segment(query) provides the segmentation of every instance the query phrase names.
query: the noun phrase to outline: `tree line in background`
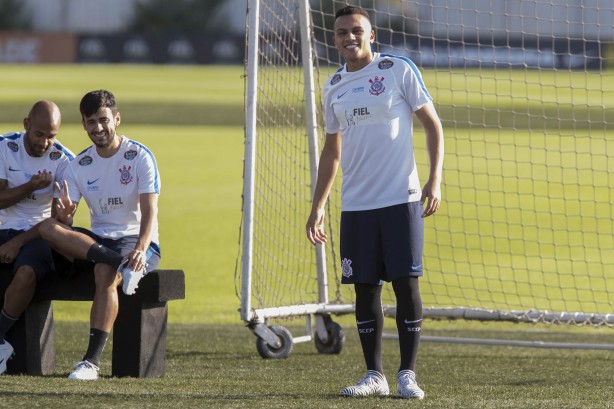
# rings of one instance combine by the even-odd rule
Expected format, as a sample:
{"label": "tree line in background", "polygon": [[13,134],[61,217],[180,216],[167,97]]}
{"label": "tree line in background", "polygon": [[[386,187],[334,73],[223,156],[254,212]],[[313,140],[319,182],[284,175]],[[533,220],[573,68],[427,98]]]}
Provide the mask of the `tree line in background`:
{"label": "tree line in background", "polygon": [[[214,30],[223,31],[229,26],[222,21],[214,21],[215,11],[225,0],[141,0],[137,2],[133,19],[127,26],[126,31],[146,33],[159,32],[179,32],[186,33],[209,32]],[[26,6],[22,0],[0,0],[0,31],[19,30],[31,30],[33,25]]]}

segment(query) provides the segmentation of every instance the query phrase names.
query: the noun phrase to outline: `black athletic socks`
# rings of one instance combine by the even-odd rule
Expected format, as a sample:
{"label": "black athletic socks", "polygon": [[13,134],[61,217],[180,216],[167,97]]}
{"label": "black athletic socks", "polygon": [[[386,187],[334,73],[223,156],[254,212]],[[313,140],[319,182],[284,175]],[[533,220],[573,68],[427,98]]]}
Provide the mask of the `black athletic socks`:
{"label": "black athletic socks", "polygon": [[89,249],[86,256],[87,260],[97,263],[102,263],[110,265],[117,269],[123,260],[123,257],[118,253],[104,246],[97,243],[94,243]]}
{"label": "black athletic socks", "polygon": [[378,285],[359,284],[355,284],[356,302],[356,319],[358,331],[366,364],[368,370],[373,370],[383,374],[382,353],[382,337],[384,322],[384,316],[381,303],[381,296],[382,286]]}
{"label": "black athletic socks", "polygon": [[404,370],[414,370],[418,352],[422,322],[422,306],[417,277],[409,277],[393,281],[393,288],[395,292],[397,303],[396,320],[399,337],[399,342],[401,362],[399,371]]}
{"label": "black athletic socks", "polygon": [[86,353],[83,359],[88,361],[96,365],[96,366],[100,366],[100,361],[103,350],[110,334],[101,330],[90,328],[90,334],[87,352]]}
{"label": "black athletic socks", "polygon": [[5,336],[8,331],[18,319],[18,317],[16,318],[9,315],[2,309],[0,312],[0,343],[3,343]]}

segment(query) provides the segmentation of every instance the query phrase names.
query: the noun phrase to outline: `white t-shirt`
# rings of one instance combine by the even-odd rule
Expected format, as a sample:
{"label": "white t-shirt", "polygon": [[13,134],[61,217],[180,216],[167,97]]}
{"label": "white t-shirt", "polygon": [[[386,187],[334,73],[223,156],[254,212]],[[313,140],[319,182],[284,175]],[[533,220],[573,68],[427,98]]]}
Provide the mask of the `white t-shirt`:
{"label": "white t-shirt", "polygon": [[324,90],[325,118],[325,131],[332,134],[341,131],[342,137],[341,167],[343,172],[342,195],[342,211],[353,211],[375,209],[420,200],[421,189],[414,157],[412,113],[432,100],[414,63],[405,57],[375,53],[371,63],[359,71],[347,72],[346,65],[327,79]]}
{"label": "white t-shirt", "polygon": [[[141,215],[139,200],[139,194],[152,193],[159,194],[161,182],[155,158],[151,151],[143,145],[123,136],[119,149],[111,158],[103,158],[99,156],[94,145],[81,152],[70,164],[64,175],[68,185],[70,199],[74,202],[79,202],[83,196],[90,210],[91,230],[99,236],[114,239],[132,235],[139,235]],[[159,245],[158,230],[158,222],[156,218],[153,225],[152,242]]]}
{"label": "white t-shirt", "polygon": [[48,150],[40,157],[33,157],[28,154],[24,145],[24,138],[25,131],[0,135],[0,179],[7,180],[9,189],[27,183],[33,175],[45,171],[52,173],[52,183],[45,188],[34,191],[17,203],[7,208],[0,210],[0,229],[28,230],[51,215],[51,205],[54,194],[54,181],[62,181],[64,172],[70,160],[74,158],[74,154],[56,140]]}

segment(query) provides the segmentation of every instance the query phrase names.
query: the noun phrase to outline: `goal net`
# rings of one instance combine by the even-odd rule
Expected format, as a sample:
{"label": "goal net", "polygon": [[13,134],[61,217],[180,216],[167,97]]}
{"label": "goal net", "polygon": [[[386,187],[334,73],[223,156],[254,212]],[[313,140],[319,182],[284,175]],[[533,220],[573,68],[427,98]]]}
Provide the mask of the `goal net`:
{"label": "goal net", "polygon": [[[441,210],[425,221],[424,276],[421,280],[425,316],[614,326],[614,189],[614,132],[608,122],[614,118],[614,18],[610,0],[541,0],[525,1],[464,0],[356,1],[348,2],[368,9],[376,33],[374,51],[409,57],[419,67],[445,128],[445,154]],[[241,273],[235,275],[244,321],[322,312],[339,313],[352,312],[353,287],[340,285],[339,231],[341,171],[328,203],[326,225],[329,242],[321,249],[314,248],[305,237],[305,224],[310,211],[317,160],[323,139],[322,94],[323,81],[342,64],[332,42],[334,11],[347,3],[327,0],[249,0],[246,77],[246,153],[243,232],[240,258]],[[416,159],[423,184],[429,164],[422,129],[415,126]],[[383,296],[387,312],[394,314],[394,296],[388,285]]]}

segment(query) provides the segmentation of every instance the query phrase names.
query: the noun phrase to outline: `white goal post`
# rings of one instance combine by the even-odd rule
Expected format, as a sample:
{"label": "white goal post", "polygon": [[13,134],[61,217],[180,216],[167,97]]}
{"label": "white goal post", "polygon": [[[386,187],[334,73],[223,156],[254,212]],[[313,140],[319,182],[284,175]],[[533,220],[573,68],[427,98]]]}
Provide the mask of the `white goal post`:
{"label": "white goal post", "polygon": [[[348,1],[369,11],[376,33],[374,51],[410,57],[420,69],[444,125],[446,152],[442,190],[443,204],[439,212],[425,221],[424,276],[421,281],[425,317],[577,325],[614,326],[614,164],[614,132],[609,124],[614,116],[614,13],[611,0],[453,0]],[[322,352],[339,352],[342,332],[329,317],[353,312],[353,288],[341,285],[338,245],[341,171],[327,206],[327,246],[311,246],[305,236],[305,224],[309,213],[323,131],[322,100],[323,81],[342,64],[332,42],[333,13],[347,1],[303,0],[249,0],[247,14],[245,112],[245,156],[242,234],[235,278],[241,317],[263,342],[261,354],[277,357],[282,344],[311,340],[311,316],[316,316],[316,344]],[[307,316],[307,335],[293,338],[281,326],[269,326],[269,319]],[[415,127],[416,158],[422,178],[428,173],[423,131]],[[394,293],[387,287],[383,295],[386,315],[394,316]]]}

